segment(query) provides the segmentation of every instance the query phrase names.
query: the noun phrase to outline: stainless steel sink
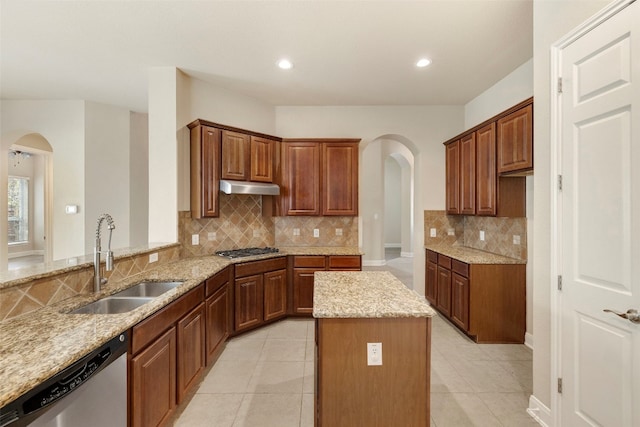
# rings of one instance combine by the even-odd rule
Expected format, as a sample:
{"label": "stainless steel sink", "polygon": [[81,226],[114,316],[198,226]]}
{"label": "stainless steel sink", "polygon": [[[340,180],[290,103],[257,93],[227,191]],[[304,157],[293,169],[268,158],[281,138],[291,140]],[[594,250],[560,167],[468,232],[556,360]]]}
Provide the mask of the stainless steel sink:
{"label": "stainless steel sink", "polygon": [[112,297],[157,297],[175,288],[183,283],[182,281],[159,282],[145,281],[112,295]]}
{"label": "stainless steel sink", "polygon": [[153,300],[155,298],[147,297],[107,297],[78,308],[68,313],[71,314],[119,314],[129,312]]}

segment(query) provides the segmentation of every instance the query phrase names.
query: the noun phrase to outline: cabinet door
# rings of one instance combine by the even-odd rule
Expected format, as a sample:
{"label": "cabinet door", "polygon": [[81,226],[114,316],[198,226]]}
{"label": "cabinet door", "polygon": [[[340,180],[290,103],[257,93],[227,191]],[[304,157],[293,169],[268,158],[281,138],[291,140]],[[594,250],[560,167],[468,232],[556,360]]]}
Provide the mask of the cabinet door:
{"label": "cabinet door", "polygon": [[313,312],[313,299],[314,277],[314,272],[320,270],[314,269],[308,269],[296,268],[293,272],[293,309],[294,313],[309,314]]}
{"label": "cabinet door", "polygon": [[268,321],[276,318],[285,316],[287,308],[287,291],[286,270],[280,270],[278,271],[264,273],[264,320]]}
{"label": "cabinet door", "polygon": [[358,212],[358,143],[322,143],[323,177],[323,193],[322,214],[326,216],[334,215],[345,216],[356,216]]}
{"label": "cabinet door", "polygon": [[436,306],[442,313],[448,317],[450,316],[451,302],[451,272],[450,270],[440,266],[438,266],[437,293],[437,297]]}
{"label": "cabinet door", "polygon": [[235,280],[235,330],[238,331],[252,327],[263,323],[263,274],[250,276]]}
{"label": "cabinet door", "polygon": [[196,383],[203,371],[205,364],[205,312],[204,303],[201,303],[188,314],[178,321],[176,329],[177,335],[177,402],[181,403],[186,394]]}
{"label": "cabinet door", "polygon": [[224,130],[222,133],[221,146],[222,144],[222,179],[239,180],[249,180],[250,168],[250,136],[245,134]]}
{"label": "cabinet door", "polygon": [[313,142],[292,142],[283,144],[283,178],[281,191],[284,198],[285,210],[285,215],[320,215],[320,144]]}
{"label": "cabinet door", "polygon": [[459,179],[460,173],[460,142],[459,140],[446,145],[446,209],[448,214],[461,214],[460,203],[460,183]]}
{"label": "cabinet door", "polygon": [[158,338],[147,348],[131,359],[131,375],[130,410],[132,427],[153,427],[163,424],[172,414],[176,405],[176,336],[175,327],[171,329]]}
{"label": "cabinet door", "polygon": [[211,364],[218,354],[219,350],[229,335],[229,294],[227,285],[225,285],[206,300],[206,365]]}
{"label": "cabinet door", "polygon": [[469,326],[469,279],[456,273],[452,273],[451,278],[451,320],[463,330],[467,331]]}
{"label": "cabinet door", "polygon": [[505,174],[517,172],[529,171],[533,169],[533,114],[532,105],[529,105],[498,120],[497,136],[498,164],[498,173]]}
{"label": "cabinet door", "polygon": [[191,130],[191,151],[190,155],[191,169],[190,175],[191,199],[191,212],[192,218],[215,217],[219,217],[219,201],[218,197],[219,189],[219,181],[220,171],[219,167],[220,137],[220,130],[211,127],[203,126],[197,126]]}
{"label": "cabinet door", "polygon": [[436,305],[437,299],[437,291],[438,271],[438,267],[436,263],[430,260],[426,260],[426,265],[425,293],[426,300],[427,299],[431,305]]}
{"label": "cabinet door", "polygon": [[465,136],[460,139],[460,173],[459,177],[460,191],[460,213],[467,215],[474,215],[476,211],[476,141],[475,132]]}
{"label": "cabinet door", "polygon": [[476,215],[496,216],[497,212],[497,201],[496,194],[497,190],[496,169],[496,152],[495,123],[491,123],[476,132]]}
{"label": "cabinet door", "polygon": [[251,152],[251,173],[250,180],[252,181],[272,183],[273,181],[274,147],[275,147],[276,141],[254,136],[251,136],[250,148]]}

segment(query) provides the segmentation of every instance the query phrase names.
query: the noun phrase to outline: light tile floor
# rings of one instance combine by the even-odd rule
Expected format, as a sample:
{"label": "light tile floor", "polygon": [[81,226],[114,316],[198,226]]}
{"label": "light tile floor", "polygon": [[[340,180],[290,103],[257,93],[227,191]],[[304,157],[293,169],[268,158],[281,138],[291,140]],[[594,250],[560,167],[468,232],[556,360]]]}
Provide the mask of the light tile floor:
{"label": "light tile floor", "polygon": [[[266,427],[300,427],[313,426],[313,366],[314,325],[312,320],[300,319],[287,319],[230,340],[219,359],[203,380],[190,402],[175,422],[174,426],[187,427],[211,426]],[[523,345],[475,344],[441,317],[434,317],[432,332],[431,427],[497,426],[535,426],[539,425],[525,412],[532,392],[532,351]],[[406,279],[407,271],[387,266],[397,277]]]}

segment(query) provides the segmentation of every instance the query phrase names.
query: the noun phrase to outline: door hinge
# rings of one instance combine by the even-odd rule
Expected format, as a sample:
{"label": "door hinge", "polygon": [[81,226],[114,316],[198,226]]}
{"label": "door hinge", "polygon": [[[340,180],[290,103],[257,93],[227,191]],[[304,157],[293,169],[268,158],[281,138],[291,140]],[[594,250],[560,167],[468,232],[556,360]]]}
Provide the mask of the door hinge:
{"label": "door hinge", "polygon": [[562,394],[563,390],[562,378],[558,378],[557,383],[557,390],[559,394]]}
{"label": "door hinge", "polygon": [[562,190],[562,175],[558,175],[558,189],[561,190]]}
{"label": "door hinge", "polygon": [[563,93],[562,80],[562,79],[560,76],[557,81],[557,92],[559,93]]}
{"label": "door hinge", "polygon": [[560,292],[562,289],[562,276],[560,275],[558,275],[557,282],[557,288]]}

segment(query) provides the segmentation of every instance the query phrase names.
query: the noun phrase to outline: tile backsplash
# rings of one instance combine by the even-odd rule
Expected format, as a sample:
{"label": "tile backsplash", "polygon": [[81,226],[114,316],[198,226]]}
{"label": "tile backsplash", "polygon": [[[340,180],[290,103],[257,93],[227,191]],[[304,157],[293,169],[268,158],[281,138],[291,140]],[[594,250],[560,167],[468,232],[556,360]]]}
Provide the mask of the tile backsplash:
{"label": "tile backsplash", "polygon": [[[424,211],[425,243],[457,244],[518,259],[527,260],[527,218],[519,218],[446,215],[445,211]],[[513,244],[514,236],[518,236],[520,240],[519,244]],[[484,231],[484,241],[480,240],[480,231]],[[436,236],[431,238],[431,229],[435,229]],[[449,235],[450,230],[454,232],[455,236]]]}
{"label": "tile backsplash", "polygon": [[[12,318],[56,303],[68,298],[82,294],[93,292],[93,266],[78,270],[66,272],[54,276],[36,280],[21,285],[0,289],[0,321]],[[155,250],[136,255],[114,260],[114,271],[104,272],[104,276],[108,278],[111,283],[121,280],[127,277],[175,260],[179,259],[179,246]],[[151,252],[158,252],[158,261],[149,264],[149,256]],[[103,287],[108,288],[109,282]]]}
{"label": "tile backsplash", "polygon": [[[358,246],[358,217],[270,217],[262,216],[262,197],[254,195],[228,195],[220,192],[220,216],[216,218],[192,219],[189,211],[179,211],[179,238],[182,248],[182,257],[209,255],[216,251],[246,247],[279,246]],[[199,244],[192,244],[192,237],[198,235]],[[314,237],[313,229],[318,229],[318,237]]]}

